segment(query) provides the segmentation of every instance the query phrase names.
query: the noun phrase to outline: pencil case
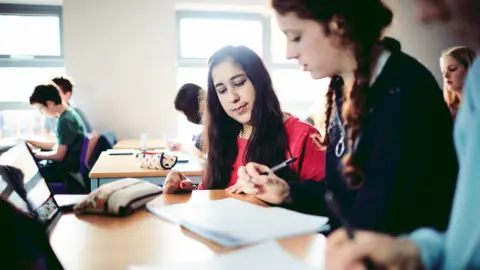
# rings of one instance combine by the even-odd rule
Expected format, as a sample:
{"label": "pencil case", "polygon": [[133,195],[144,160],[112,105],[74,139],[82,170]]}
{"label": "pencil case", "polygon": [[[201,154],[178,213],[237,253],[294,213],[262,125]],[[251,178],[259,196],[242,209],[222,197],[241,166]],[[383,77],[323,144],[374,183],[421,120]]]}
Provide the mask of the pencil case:
{"label": "pencil case", "polygon": [[131,214],[136,210],[145,206],[146,203],[152,200],[163,192],[162,188],[156,185],[140,179],[126,178],[102,185],[91,193],[74,207],[73,209],[76,214],[98,214],[118,216],[125,216]]}
{"label": "pencil case", "polygon": [[141,167],[144,168],[162,170],[169,170],[173,168],[177,163],[178,157],[172,154],[163,152],[148,152],[144,151],[137,154],[137,159]]}

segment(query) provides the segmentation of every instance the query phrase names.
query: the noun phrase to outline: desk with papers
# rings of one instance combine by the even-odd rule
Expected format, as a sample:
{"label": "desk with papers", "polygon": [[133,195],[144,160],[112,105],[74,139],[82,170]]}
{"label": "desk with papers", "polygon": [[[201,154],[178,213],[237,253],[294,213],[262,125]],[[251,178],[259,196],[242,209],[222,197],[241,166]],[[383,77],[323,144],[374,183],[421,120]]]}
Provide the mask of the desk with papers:
{"label": "desk with papers", "polygon": [[[322,234],[310,234],[282,239],[277,241],[270,241],[254,246],[254,251],[243,248],[226,248],[204,239],[173,223],[155,216],[145,210],[140,210],[130,216],[122,218],[87,215],[76,216],[72,214],[64,214],[54,228],[50,237],[51,245],[65,269],[92,269],[129,269],[133,270],[164,269],[162,265],[167,264],[169,269],[188,269],[188,263],[201,267],[195,269],[208,269],[214,264],[218,264],[218,257],[222,266],[231,263],[232,259],[228,257],[219,258],[223,255],[231,255],[235,260],[244,255],[233,252],[244,251],[248,254],[265,253],[268,249],[271,255],[283,256],[277,261],[295,265],[307,266],[322,270],[325,238]],[[267,206],[255,197],[244,195],[231,195],[222,190],[196,191],[189,194],[161,195],[152,202],[158,207],[181,203],[200,204],[207,201],[224,199],[230,197],[262,206]],[[239,266],[249,265],[249,270],[260,269],[270,269],[269,265],[259,265],[264,257],[258,257],[248,262],[239,262]],[[178,268],[181,262],[186,268]]]}

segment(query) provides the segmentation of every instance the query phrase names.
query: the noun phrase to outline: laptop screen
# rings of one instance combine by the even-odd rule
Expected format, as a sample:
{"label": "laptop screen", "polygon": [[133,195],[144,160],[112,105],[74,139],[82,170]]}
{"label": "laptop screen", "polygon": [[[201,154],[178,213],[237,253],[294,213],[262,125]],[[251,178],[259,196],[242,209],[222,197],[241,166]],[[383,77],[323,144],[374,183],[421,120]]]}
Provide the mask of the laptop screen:
{"label": "laptop screen", "polygon": [[[27,146],[24,142],[20,142],[0,157],[0,165],[5,165],[8,172],[3,174],[2,179],[0,179],[0,193],[3,198],[8,200],[22,210],[27,212],[29,211],[26,203],[19,192],[26,192],[27,199],[33,210],[40,220],[45,222],[49,220],[59,211],[58,206],[53,198],[53,195],[47,185],[46,181],[41,175],[37,165]],[[15,188],[15,182],[20,188]]]}

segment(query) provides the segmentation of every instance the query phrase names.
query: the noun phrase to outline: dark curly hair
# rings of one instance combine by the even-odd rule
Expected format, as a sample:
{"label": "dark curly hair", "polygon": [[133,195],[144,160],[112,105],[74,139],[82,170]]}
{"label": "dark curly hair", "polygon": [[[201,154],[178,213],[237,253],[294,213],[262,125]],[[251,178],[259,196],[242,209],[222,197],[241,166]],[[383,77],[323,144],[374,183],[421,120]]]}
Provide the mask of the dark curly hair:
{"label": "dark curly hair", "polygon": [[[355,81],[352,90],[345,98],[342,110],[342,117],[348,128],[348,149],[353,149],[354,143],[359,134],[367,112],[367,92],[370,82],[372,61],[375,45],[381,38],[384,29],[392,23],[393,14],[390,9],[383,4],[381,0],[272,0],[272,5],[276,12],[282,15],[289,13],[295,13],[299,18],[313,20],[323,25],[327,35],[333,34],[329,24],[334,21],[342,31],[335,34],[340,34],[343,45],[353,45],[357,66],[354,73]],[[363,185],[364,177],[362,170],[355,165],[353,150],[343,157],[344,172],[350,188],[358,188]],[[338,81],[333,78],[326,95],[326,130],[328,130],[334,99],[334,84]],[[326,131],[321,145],[328,146],[329,142],[328,134]]]}

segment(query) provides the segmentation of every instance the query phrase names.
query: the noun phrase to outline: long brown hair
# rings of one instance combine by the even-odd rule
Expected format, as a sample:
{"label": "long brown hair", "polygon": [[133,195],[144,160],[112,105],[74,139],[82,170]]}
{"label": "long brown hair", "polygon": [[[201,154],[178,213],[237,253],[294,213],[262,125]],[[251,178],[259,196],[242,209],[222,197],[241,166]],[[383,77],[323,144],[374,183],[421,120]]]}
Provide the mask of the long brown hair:
{"label": "long brown hair", "polygon": [[[243,125],[227,115],[220,102],[215,89],[212,73],[213,68],[227,59],[231,59],[242,68],[253,85],[255,90],[255,99],[251,114],[252,133],[248,141],[243,158],[244,162],[256,162],[269,166],[273,166],[284,161],[288,150],[288,135],[283,120],[284,116],[278,99],[273,88],[271,78],[261,58],[252,50],[244,46],[225,46],[214,53],[209,60],[208,87],[202,117],[203,125],[202,146],[208,155],[207,162],[206,175],[203,185],[206,189],[213,189],[226,188],[230,180],[233,165],[238,154],[237,136]],[[286,180],[295,180],[295,173],[289,169],[285,169],[279,172],[279,176]]]}
{"label": "long brown hair", "polygon": [[[446,57],[444,56],[449,56],[453,58],[466,69],[468,70],[472,64],[475,58],[476,54],[471,48],[464,46],[456,46],[458,47],[453,47],[443,52],[441,58]],[[443,91],[445,101],[450,109],[450,110],[455,111],[459,108],[461,101],[461,93],[459,93],[448,90],[445,85]]]}
{"label": "long brown hair", "polygon": [[[344,44],[353,44],[357,67],[354,73],[355,81],[352,90],[346,98],[342,110],[342,117],[348,128],[348,143],[349,153],[343,158],[344,172],[348,185],[352,188],[358,188],[363,185],[364,177],[362,170],[354,164],[354,143],[360,133],[362,125],[367,114],[367,92],[369,87],[374,47],[380,39],[385,28],[391,24],[393,15],[390,9],[383,4],[381,0],[366,0],[362,1],[356,0],[272,0],[272,5],[277,13],[284,15],[293,11],[299,18],[315,20],[323,25],[327,35],[334,33],[329,24],[335,21],[343,31],[341,35]],[[325,126],[326,130],[322,143],[325,147],[329,145],[328,130],[334,102],[334,88],[339,82],[337,75],[332,79],[329,89],[326,94]]]}

